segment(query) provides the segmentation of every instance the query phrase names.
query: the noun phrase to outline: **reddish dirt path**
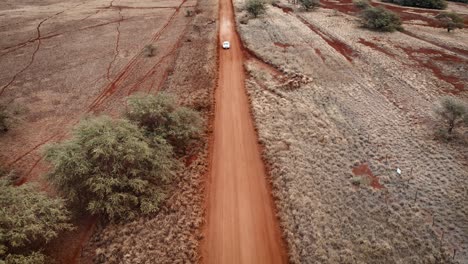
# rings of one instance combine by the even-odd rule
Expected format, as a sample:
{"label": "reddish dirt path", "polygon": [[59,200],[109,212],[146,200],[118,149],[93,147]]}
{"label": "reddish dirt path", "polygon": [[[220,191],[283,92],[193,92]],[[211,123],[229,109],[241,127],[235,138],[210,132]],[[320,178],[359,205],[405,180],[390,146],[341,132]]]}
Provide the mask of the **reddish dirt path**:
{"label": "reddish dirt path", "polygon": [[208,206],[205,242],[203,247],[204,263],[220,264],[263,263],[286,263],[286,255],[281,238],[281,234],[267,182],[265,168],[262,161],[255,131],[249,108],[249,103],[244,86],[243,54],[240,40],[236,32],[232,5],[231,0],[221,0],[219,17],[220,21],[220,41],[229,40],[231,44],[231,50],[219,50],[220,62],[218,86],[215,96],[215,102],[214,138],[207,200]]}

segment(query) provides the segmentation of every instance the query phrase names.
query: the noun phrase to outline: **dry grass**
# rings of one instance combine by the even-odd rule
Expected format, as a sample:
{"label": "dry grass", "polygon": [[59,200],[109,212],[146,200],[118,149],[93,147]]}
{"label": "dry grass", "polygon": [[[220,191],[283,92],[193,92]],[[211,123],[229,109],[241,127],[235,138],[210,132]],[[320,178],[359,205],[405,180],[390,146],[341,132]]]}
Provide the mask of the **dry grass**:
{"label": "dry grass", "polygon": [[[238,23],[239,30],[246,46],[265,61],[279,68],[283,73],[276,73],[257,60],[250,60],[245,64],[250,75],[247,85],[260,138],[265,148],[264,156],[271,168],[271,180],[292,263],[465,263],[468,259],[468,206],[467,199],[468,169],[467,132],[462,130],[456,143],[448,144],[434,140],[431,128],[431,107],[441,96],[453,93],[464,100],[468,99],[466,67],[466,57],[446,49],[455,47],[468,50],[466,43],[467,31],[460,31],[444,48],[402,33],[383,34],[360,29],[355,17],[323,9],[309,14],[299,13],[284,13],[281,9],[270,7],[262,18],[249,20],[247,24]],[[313,81],[304,83],[297,89],[284,89],[284,79],[291,71],[309,77]],[[436,44],[449,36],[442,31],[424,28],[423,37]],[[376,178],[366,175],[354,175],[353,168],[366,163]],[[466,84],[458,89],[445,76],[452,76]],[[401,176],[395,172],[396,168],[403,170]],[[310,29],[305,23],[309,23],[319,34]],[[416,31],[418,26],[410,26],[410,31]],[[376,180],[384,187],[379,190]]]}

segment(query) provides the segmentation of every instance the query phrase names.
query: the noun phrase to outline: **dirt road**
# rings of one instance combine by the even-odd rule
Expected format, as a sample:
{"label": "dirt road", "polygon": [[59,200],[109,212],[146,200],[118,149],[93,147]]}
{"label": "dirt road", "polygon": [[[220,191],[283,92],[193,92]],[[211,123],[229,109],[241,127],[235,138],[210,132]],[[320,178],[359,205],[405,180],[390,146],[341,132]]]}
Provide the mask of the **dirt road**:
{"label": "dirt road", "polygon": [[219,83],[215,96],[216,104],[215,108],[214,135],[211,169],[208,190],[208,202],[206,234],[203,252],[205,263],[225,264],[234,263],[286,263],[286,254],[281,240],[280,229],[274,211],[273,203],[268,187],[265,170],[261,157],[256,135],[249,109],[249,104],[244,85],[243,53],[240,40],[236,32],[232,5],[230,0],[221,0],[219,5],[220,33],[220,41],[230,40],[232,49],[226,50],[220,50]]}

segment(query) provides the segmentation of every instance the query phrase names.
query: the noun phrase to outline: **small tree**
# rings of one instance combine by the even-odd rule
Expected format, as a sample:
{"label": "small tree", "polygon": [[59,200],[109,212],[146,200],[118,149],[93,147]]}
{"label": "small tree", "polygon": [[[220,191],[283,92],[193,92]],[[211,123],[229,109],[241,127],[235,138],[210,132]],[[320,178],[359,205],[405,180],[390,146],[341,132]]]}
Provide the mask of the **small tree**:
{"label": "small tree", "polygon": [[300,5],[307,11],[314,9],[320,5],[320,4],[319,0],[299,0]]}
{"label": "small tree", "polygon": [[375,30],[391,32],[397,30],[402,30],[401,21],[399,16],[392,12],[383,8],[377,7],[378,8],[370,7],[363,10],[361,14],[361,22],[364,27]]}
{"label": "small tree", "polygon": [[436,17],[440,22],[443,27],[447,29],[447,32],[449,32],[456,29],[462,29],[464,26],[464,22],[462,17],[457,14],[452,12],[448,13],[447,12],[443,12],[439,14]]}
{"label": "small tree", "polygon": [[438,105],[436,105],[434,109],[434,113],[438,121],[446,125],[447,129],[446,131],[450,137],[454,129],[464,123],[468,125],[468,106],[458,99],[453,97],[443,97],[440,101]]}
{"label": "small tree", "polygon": [[258,17],[258,15],[262,14],[265,12],[266,8],[265,2],[262,0],[247,0],[246,5],[246,9],[248,12],[249,13],[255,17]]}
{"label": "small tree", "polygon": [[128,100],[128,109],[126,115],[128,119],[144,129],[148,137],[161,137],[168,141],[174,148],[177,153],[183,154],[190,143],[199,138],[202,130],[202,120],[198,112],[188,108],[178,106],[174,97],[166,93],[160,93],[156,96],[140,95],[133,95]]}
{"label": "small tree", "polygon": [[53,169],[46,177],[60,193],[78,209],[86,210],[93,215],[100,215],[110,220],[127,220],[135,218],[139,214],[149,214],[158,210],[159,206],[165,195],[164,188],[174,174],[175,161],[172,157],[172,150],[165,140],[159,137],[153,137],[151,143],[138,127],[125,120],[114,120],[108,117],[99,117],[82,121],[73,131],[73,137],[66,142],[49,145],[46,150],[45,157],[52,163]]}
{"label": "small tree", "polygon": [[70,223],[69,225],[70,214],[66,209],[62,199],[48,197],[45,193],[35,191],[38,187],[31,184],[24,184],[18,187],[13,186],[8,177],[3,176],[0,180],[0,264],[3,260],[7,263],[45,263],[45,257],[40,251],[40,246],[50,241],[58,236],[60,232],[73,229]]}

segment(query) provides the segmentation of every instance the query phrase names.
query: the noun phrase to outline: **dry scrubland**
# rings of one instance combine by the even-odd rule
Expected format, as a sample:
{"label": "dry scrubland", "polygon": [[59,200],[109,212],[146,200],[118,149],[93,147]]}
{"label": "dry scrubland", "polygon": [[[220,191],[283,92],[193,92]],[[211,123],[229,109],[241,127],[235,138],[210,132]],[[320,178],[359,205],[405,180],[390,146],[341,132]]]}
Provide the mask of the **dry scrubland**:
{"label": "dry scrubland", "polygon": [[[136,92],[154,94],[163,89],[177,95],[181,104],[191,106],[202,112],[208,122],[212,107],[212,94],[216,76],[216,29],[217,5],[213,0],[147,1],[114,0],[104,1],[92,0],[84,1],[50,0],[44,1],[9,0],[0,2],[0,104],[13,114],[14,123],[9,132],[0,137],[0,165],[15,170],[25,180],[40,180],[39,176],[48,169],[41,157],[42,146],[47,143],[64,139],[72,126],[85,116],[103,114],[118,116],[124,111],[126,96]],[[195,154],[183,159],[186,167],[176,179],[170,196],[159,214],[152,218],[143,218],[131,223],[94,228],[93,218],[78,219],[78,230],[64,236],[46,250],[61,263],[76,261],[83,263],[175,263],[196,262],[199,227],[202,221],[202,188],[201,181],[206,169],[207,144],[203,141],[199,150],[193,150]],[[146,57],[145,46],[150,44],[154,47],[154,56]],[[192,11],[188,17],[186,10]]]}
{"label": "dry scrubland", "polygon": [[[198,250],[201,237],[200,230],[203,220],[203,199],[204,178],[207,170],[208,148],[207,142],[203,142],[202,151],[186,158],[185,163],[187,167],[181,175],[174,181],[178,184],[173,186],[172,194],[156,217],[152,218],[144,218],[127,224],[110,226],[98,232],[92,239],[85,252],[84,260],[89,260],[93,254],[94,263],[197,263],[200,257]],[[216,30],[217,4],[210,0],[198,0],[197,7],[200,13],[194,17],[193,22],[188,25],[189,31],[184,37],[185,42],[179,50],[172,74],[164,85],[164,90],[178,94],[183,104],[189,105],[201,111],[208,118],[211,114],[213,102],[212,95],[216,79]]]}
{"label": "dry scrubland", "polygon": [[[443,29],[429,27],[422,21],[405,20],[404,27],[408,31],[385,34],[361,29],[355,15],[322,8],[310,13],[296,12],[269,6],[265,15],[257,19],[246,19],[242,1],[235,1],[239,32],[251,55],[245,64],[250,76],[247,83],[260,140],[264,147],[264,159],[270,164],[272,186],[292,263],[468,263],[468,132],[459,130],[459,139],[447,144],[434,139],[431,118],[432,105],[443,95],[454,95],[468,101],[468,33],[466,29],[449,34]],[[466,13],[467,5],[457,5],[458,11]],[[398,176],[394,170],[401,167],[402,175]],[[324,2],[329,5],[338,2]]]}

